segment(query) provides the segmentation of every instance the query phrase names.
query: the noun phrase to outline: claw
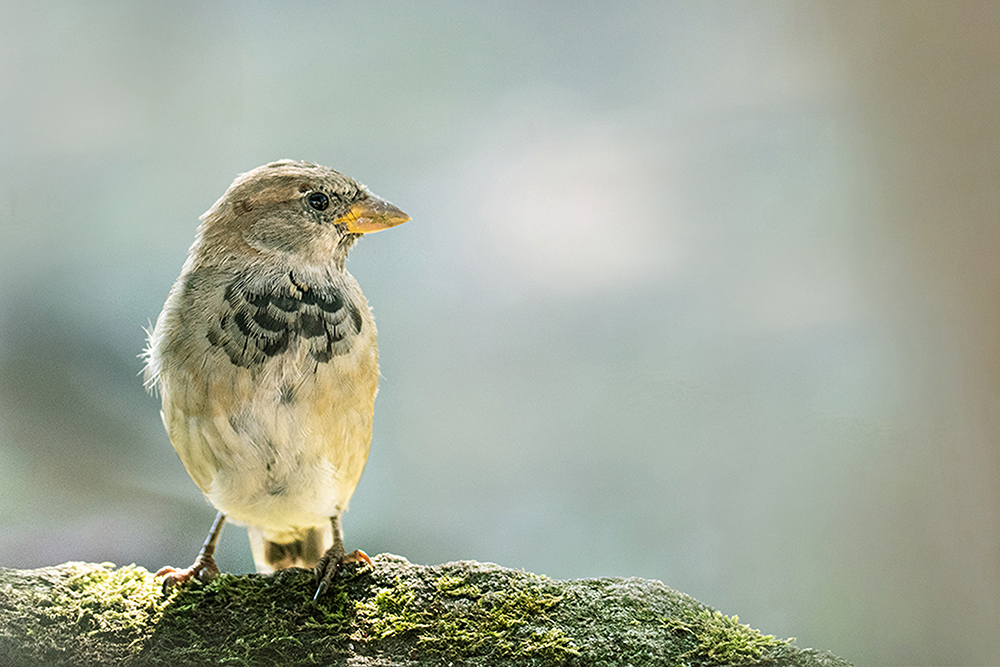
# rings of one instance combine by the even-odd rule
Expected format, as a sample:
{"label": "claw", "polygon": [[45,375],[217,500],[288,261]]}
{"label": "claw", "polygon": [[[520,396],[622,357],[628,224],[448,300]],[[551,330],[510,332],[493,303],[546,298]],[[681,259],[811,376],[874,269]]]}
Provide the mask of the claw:
{"label": "claw", "polygon": [[156,572],[155,576],[163,578],[162,590],[164,594],[168,594],[171,588],[184,586],[193,579],[206,583],[215,578],[220,572],[212,557],[198,559],[188,568],[181,570],[168,566],[162,568]]}
{"label": "claw", "polygon": [[315,573],[318,584],[313,600],[315,601],[328,590],[333,579],[344,565],[362,563],[370,567],[374,566],[371,559],[364,551],[356,550],[335,560],[331,554],[325,554],[320,560],[315,569]]}
{"label": "claw", "polygon": [[314,602],[318,600],[320,596],[324,594],[328,589],[328,583],[324,580],[319,582],[319,584],[313,598]]}
{"label": "claw", "polygon": [[341,565],[359,563],[363,563],[370,567],[373,567],[373,563],[370,557],[362,550],[356,550],[339,559],[338,563]]}

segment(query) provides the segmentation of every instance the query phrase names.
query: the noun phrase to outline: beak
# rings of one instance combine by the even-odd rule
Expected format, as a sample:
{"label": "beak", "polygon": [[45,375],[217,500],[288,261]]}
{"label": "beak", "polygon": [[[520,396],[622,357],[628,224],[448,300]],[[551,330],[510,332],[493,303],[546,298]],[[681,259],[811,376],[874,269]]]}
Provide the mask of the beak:
{"label": "beak", "polygon": [[411,220],[410,216],[392,204],[374,195],[370,195],[365,199],[352,205],[348,212],[335,220],[335,224],[344,224],[349,232],[361,234],[372,233],[396,226]]}

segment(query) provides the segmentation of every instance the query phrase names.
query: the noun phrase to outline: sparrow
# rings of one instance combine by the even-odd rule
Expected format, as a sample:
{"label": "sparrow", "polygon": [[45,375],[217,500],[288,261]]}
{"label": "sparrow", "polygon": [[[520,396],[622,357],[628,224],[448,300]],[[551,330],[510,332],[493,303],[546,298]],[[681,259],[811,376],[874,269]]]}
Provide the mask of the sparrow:
{"label": "sparrow", "polygon": [[341,564],[371,560],[361,551],[345,554],[341,518],[359,481],[369,453],[379,373],[376,327],[371,310],[358,284],[345,267],[348,252],[361,236],[408,222],[409,216],[353,179],[330,168],[302,161],[280,160],[241,174],[203,216],[188,257],[147,340],[144,373],[147,387],[160,393],[162,418],[171,443],[193,481],[219,512],[201,551],[189,569],[161,568],[165,589],[194,579],[209,580],[220,572],[212,557],[224,521],[246,525],[257,572],[265,573],[291,567],[315,568],[317,598],[327,589]]}

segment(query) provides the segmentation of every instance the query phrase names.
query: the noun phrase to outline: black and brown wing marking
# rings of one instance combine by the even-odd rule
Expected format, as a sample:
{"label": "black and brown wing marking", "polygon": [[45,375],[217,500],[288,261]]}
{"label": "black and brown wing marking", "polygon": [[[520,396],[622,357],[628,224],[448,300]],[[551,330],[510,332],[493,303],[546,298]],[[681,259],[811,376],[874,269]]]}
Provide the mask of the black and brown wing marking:
{"label": "black and brown wing marking", "polygon": [[285,352],[304,339],[308,342],[310,355],[319,363],[326,363],[335,356],[346,354],[350,349],[352,339],[361,332],[363,321],[358,305],[345,300],[341,292],[331,286],[315,287],[300,283],[289,273],[290,281],[264,289],[249,285],[243,276],[238,277],[227,287],[224,298],[228,307],[225,314],[209,328],[207,336],[210,343],[223,349],[234,365],[248,367]]}

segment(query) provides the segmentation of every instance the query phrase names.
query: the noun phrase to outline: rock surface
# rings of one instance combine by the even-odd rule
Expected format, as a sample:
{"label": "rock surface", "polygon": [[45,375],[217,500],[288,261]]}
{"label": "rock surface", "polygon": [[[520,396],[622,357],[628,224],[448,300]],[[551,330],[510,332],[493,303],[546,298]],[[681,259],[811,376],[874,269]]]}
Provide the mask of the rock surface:
{"label": "rock surface", "polygon": [[693,665],[844,666],[849,664],[831,655],[797,647],[759,632],[655,581],[634,578],[561,581],[479,562],[458,562],[435,566],[414,565],[399,557],[385,554],[374,557],[374,567],[343,573],[318,604],[311,601],[314,586],[311,572],[290,569],[271,576],[223,574],[212,582],[163,596],[153,575],[141,567],[75,563],[34,570],[0,569],[0,665],[166,665],[349,665],[353,666],[502,665]]}

